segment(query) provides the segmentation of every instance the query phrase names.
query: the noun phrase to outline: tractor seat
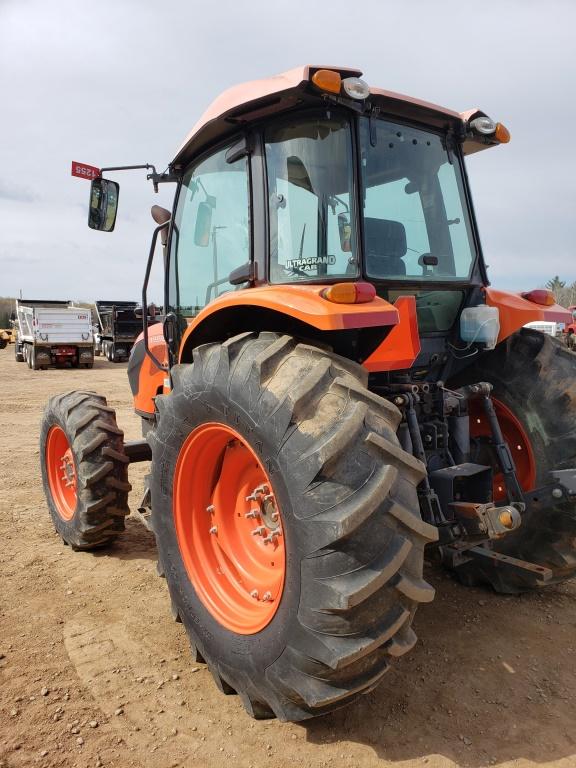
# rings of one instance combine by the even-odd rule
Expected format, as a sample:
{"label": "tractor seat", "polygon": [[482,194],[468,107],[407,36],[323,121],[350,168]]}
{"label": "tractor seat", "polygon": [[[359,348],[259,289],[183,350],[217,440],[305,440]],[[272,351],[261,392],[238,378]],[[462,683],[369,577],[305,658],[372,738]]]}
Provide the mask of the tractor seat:
{"label": "tractor seat", "polygon": [[372,277],[402,276],[406,275],[406,267],[403,258],[407,251],[406,231],[402,223],[395,221],[366,217],[364,221],[365,225],[366,272]]}

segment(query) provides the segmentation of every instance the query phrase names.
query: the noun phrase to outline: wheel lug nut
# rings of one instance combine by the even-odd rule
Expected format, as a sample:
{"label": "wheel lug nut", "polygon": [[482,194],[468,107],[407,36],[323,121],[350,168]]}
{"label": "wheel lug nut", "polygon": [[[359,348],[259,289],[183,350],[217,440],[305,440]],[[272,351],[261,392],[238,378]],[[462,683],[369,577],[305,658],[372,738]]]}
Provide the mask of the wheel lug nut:
{"label": "wheel lug nut", "polygon": [[250,592],[250,596],[255,599],[257,600],[259,597],[259,595],[258,590],[254,590]]}
{"label": "wheel lug nut", "polygon": [[248,518],[255,518],[259,516],[260,514],[260,510],[258,509],[251,509],[249,512],[245,513],[245,517]]}
{"label": "wheel lug nut", "polygon": [[214,505],[210,505],[206,507],[206,512],[207,512],[211,514],[215,512],[215,507]]}
{"label": "wheel lug nut", "polygon": [[253,535],[258,535],[262,536],[266,533],[266,529],[264,526],[260,526],[256,528],[250,533]]}
{"label": "wheel lug nut", "polygon": [[266,592],[265,592],[262,598],[262,601],[267,602],[271,601],[272,599],[272,594],[268,591]]}
{"label": "wheel lug nut", "polygon": [[212,534],[217,534],[218,529],[217,526],[213,526],[209,529],[209,533]]}

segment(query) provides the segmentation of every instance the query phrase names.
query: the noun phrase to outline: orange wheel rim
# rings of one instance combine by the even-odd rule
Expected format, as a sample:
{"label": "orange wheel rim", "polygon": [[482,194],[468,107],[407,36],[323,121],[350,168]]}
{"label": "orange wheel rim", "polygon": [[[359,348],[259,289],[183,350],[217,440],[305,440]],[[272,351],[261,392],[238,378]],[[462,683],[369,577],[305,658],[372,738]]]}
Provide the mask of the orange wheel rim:
{"label": "orange wheel rim", "polygon": [[49,485],[52,497],[58,513],[63,520],[69,520],[74,516],[77,502],[77,472],[70,444],[64,431],[58,426],[52,426],[48,432],[45,451],[45,465],[47,469]]}
{"label": "orange wheel rim", "polygon": [[174,478],[173,513],[178,544],[188,576],[199,598],[210,613],[221,625],[234,632],[245,635],[259,632],[269,624],[279,607],[284,585],[286,564],[284,536],[281,512],[270,480],[255,452],[235,430],[222,424],[208,423],[194,429],[183,444],[176,466]]}
{"label": "orange wheel rim", "polygon": [[[508,444],[516,467],[516,473],[521,487],[525,492],[534,489],[536,482],[536,462],[530,441],[522,425],[511,410],[499,400],[492,398],[493,403],[504,438]],[[470,417],[470,433],[472,438],[487,439],[491,437],[491,430],[481,402],[477,400],[471,400],[469,409]],[[496,472],[494,476],[493,491],[494,500],[498,502],[506,500],[507,494],[503,476],[501,472]]]}

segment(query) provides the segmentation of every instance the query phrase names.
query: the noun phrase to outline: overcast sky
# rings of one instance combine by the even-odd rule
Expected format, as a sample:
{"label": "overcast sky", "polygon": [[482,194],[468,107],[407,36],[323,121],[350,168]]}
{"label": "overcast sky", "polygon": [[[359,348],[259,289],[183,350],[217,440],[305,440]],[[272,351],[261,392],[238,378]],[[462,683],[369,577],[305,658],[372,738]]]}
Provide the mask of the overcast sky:
{"label": "overcast sky", "polygon": [[202,2],[167,0],[0,0],[0,294],[89,300],[139,298],[153,223],[148,210],[155,202],[171,208],[172,187],[167,185],[155,196],[142,171],[113,176],[121,183],[120,210],[114,234],[95,232],[86,227],[89,183],[69,175],[72,159],[100,166],[150,162],[163,170],[193,124],[214,97],[234,83],[275,74],[305,62],[359,67],[370,84],[416,96],[460,111],[476,105],[511,129],[512,143],[469,157],[468,167],[485,256],[493,285],[517,291],[543,284],[556,273],[569,282],[575,281],[576,150],[573,136],[576,124],[576,3],[569,0],[488,0],[473,4],[440,0],[373,0],[365,3],[257,0]]}

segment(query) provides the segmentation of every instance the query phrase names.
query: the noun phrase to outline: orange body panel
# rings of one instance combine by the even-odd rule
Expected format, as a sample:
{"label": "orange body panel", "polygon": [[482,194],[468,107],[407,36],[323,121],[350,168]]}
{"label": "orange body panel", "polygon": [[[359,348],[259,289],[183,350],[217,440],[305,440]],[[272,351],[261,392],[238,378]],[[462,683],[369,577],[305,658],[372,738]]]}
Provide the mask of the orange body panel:
{"label": "orange body panel", "polygon": [[[154,414],[154,398],[158,393],[163,391],[166,372],[157,367],[148,355],[144,355],[138,378],[138,390],[134,397],[134,407],[137,412]],[[149,347],[159,361],[166,365],[168,361],[167,346],[163,334],[163,327],[161,323],[157,323],[149,327]],[[143,345],[143,333],[138,338],[134,346]]]}
{"label": "orange body panel", "polygon": [[322,331],[335,331],[348,329],[397,325],[399,321],[399,312],[392,304],[377,296],[370,302],[359,304],[336,304],[325,299],[320,295],[326,285],[268,285],[260,287],[227,293],[213,301],[194,318],[185,332],[181,344],[181,353],[189,338],[208,317],[221,310],[234,307],[258,307],[274,311],[286,315]]}
{"label": "orange body panel", "polygon": [[370,372],[377,372],[410,368],[413,364],[420,351],[420,341],[418,329],[415,296],[400,296],[394,305],[399,314],[399,322],[392,330],[376,350],[364,361],[363,366]]}
{"label": "orange body panel", "polygon": [[555,322],[570,323],[572,319],[571,313],[561,306],[556,304],[549,306],[540,305],[523,298],[520,294],[501,291],[487,287],[485,291],[487,305],[497,307],[500,315],[500,330],[498,338],[499,343],[529,322],[541,320]]}

